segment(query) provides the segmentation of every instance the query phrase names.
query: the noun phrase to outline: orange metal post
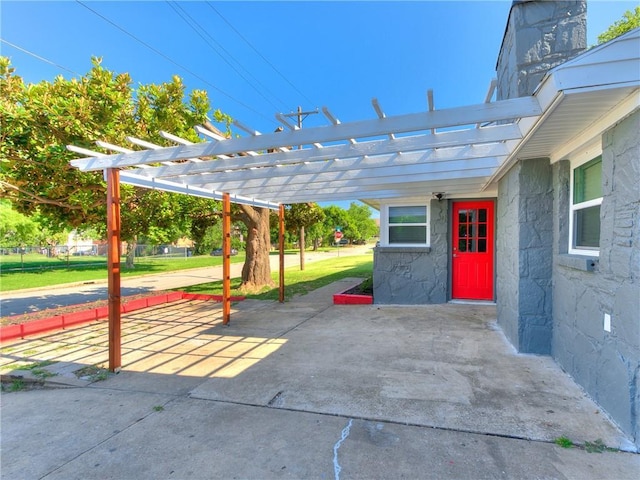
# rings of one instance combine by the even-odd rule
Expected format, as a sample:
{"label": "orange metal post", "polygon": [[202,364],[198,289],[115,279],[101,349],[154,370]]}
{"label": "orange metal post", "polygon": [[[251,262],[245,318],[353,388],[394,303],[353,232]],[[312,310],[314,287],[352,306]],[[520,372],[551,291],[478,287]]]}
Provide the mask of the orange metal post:
{"label": "orange metal post", "polygon": [[229,323],[230,319],[231,304],[230,299],[231,288],[230,287],[230,267],[231,245],[231,224],[230,201],[230,195],[224,192],[223,197],[223,294],[222,298],[223,314],[223,324],[226,325]]}
{"label": "orange metal post", "polygon": [[285,210],[283,204],[280,204],[279,207],[279,302],[284,304],[285,296],[284,269],[284,239],[285,229],[284,216]]}
{"label": "orange metal post", "polygon": [[109,370],[116,373],[121,367],[121,295],[120,272],[120,256],[121,252],[120,231],[121,224],[120,211],[120,184],[119,169],[110,168],[106,170],[107,188],[107,237],[108,249],[107,253],[108,279],[108,300],[109,322],[108,328],[109,336]]}

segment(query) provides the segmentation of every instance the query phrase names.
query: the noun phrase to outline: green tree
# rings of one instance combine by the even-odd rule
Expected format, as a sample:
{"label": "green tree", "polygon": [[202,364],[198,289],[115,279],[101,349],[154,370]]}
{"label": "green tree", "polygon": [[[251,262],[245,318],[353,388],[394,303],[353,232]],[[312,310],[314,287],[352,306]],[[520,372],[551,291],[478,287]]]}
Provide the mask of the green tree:
{"label": "green tree", "polygon": [[[51,230],[95,227],[103,236],[105,232],[106,204],[105,183],[101,173],[79,172],[68,163],[78,155],[66,150],[66,145],[70,144],[96,150],[93,142],[98,139],[114,144],[125,145],[127,136],[138,137],[160,145],[170,144],[158,134],[164,130],[194,142],[200,141],[193,127],[199,123],[221,135],[229,136],[230,117],[217,110],[211,112],[206,92],[194,89],[187,97],[182,80],[175,75],[169,83],[142,85],[134,90],[129,74],[116,74],[102,67],[100,59],[93,59],[93,68],[84,77],[67,80],[59,76],[52,82],[25,85],[5,57],[0,57],[0,160],[3,166],[0,175],[0,197],[9,198],[19,212],[32,213],[38,208]],[[220,219],[221,211],[219,202],[121,185],[121,235],[128,245],[127,266],[133,266],[133,255],[138,236],[168,243],[187,233],[200,245],[208,228]],[[256,289],[272,284],[269,261],[269,210],[234,204],[231,215],[245,224],[247,233],[246,259],[242,276],[244,289]],[[223,133],[208,121],[208,115],[225,126]]]}
{"label": "green tree", "polygon": [[0,200],[0,246],[5,247],[23,247],[29,245],[33,245],[37,243],[37,235],[39,228],[38,224],[32,219],[18,212],[13,209],[10,202],[6,200]]}
{"label": "green tree", "polygon": [[315,203],[301,203],[297,204],[286,205],[285,220],[286,228],[290,231],[298,233],[300,253],[300,270],[304,270],[304,255],[306,243],[305,234],[305,229],[323,221],[325,217],[323,210]]}
{"label": "green tree", "polygon": [[331,205],[323,209],[325,214],[323,237],[326,244],[331,245],[334,241],[334,233],[336,228],[340,228],[345,237],[346,238],[350,238],[351,231],[351,224],[352,222],[347,211],[335,205]]}
{"label": "green tree", "polygon": [[604,32],[598,36],[598,44],[601,44],[611,40],[633,29],[640,27],[640,7],[635,7],[634,11],[626,11],[621,19],[615,22]]}
{"label": "green tree", "polygon": [[363,204],[351,203],[347,212],[351,222],[350,224],[352,233],[351,240],[363,241],[372,237],[378,233],[378,228],[375,222],[371,217],[371,208]]}
{"label": "green tree", "polygon": [[[93,227],[104,234],[106,213],[105,183],[101,173],[81,172],[68,164],[77,154],[65,150],[68,144],[97,149],[93,144],[96,139],[115,144],[126,144],[126,136],[140,137],[159,144],[167,144],[159,135],[159,130],[165,130],[193,141],[199,141],[193,126],[206,120],[209,108],[206,92],[195,90],[185,99],[185,88],[179,77],[158,85],[143,85],[134,91],[129,74],[116,74],[102,67],[100,59],[93,59],[93,68],[85,76],[68,80],[60,76],[53,81],[27,85],[16,75],[7,57],[0,57],[0,159],[2,166],[0,177],[0,196],[11,200],[17,210],[29,214],[38,211],[52,231]],[[192,226],[191,217],[184,215],[184,204],[177,195],[123,185],[121,189],[122,237],[129,245],[128,266],[133,266],[133,253],[138,236],[151,237],[163,242],[173,242]],[[228,117],[216,110],[216,120],[229,121]],[[207,204],[201,203],[200,208],[215,209],[213,200]]]}

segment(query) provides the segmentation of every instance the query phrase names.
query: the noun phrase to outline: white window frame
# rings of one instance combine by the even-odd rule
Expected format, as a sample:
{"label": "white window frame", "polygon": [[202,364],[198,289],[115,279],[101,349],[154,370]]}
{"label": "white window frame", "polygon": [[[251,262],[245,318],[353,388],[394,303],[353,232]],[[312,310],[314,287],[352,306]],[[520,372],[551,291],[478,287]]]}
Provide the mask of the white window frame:
{"label": "white window frame", "polygon": [[[380,245],[384,247],[403,247],[410,248],[414,247],[419,248],[430,246],[430,219],[431,209],[429,200],[422,202],[412,202],[392,203],[381,205],[381,217],[380,240]],[[418,207],[416,206],[424,207],[426,211],[426,223],[407,223],[401,225],[408,226],[423,226],[426,230],[426,243],[389,243],[389,227],[400,224],[390,224],[389,219],[389,208],[392,207]]]}
{"label": "white window frame", "polygon": [[581,166],[602,155],[602,149],[600,145],[593,145],[588,148],[584,149],[580,154],[570,159],[570,187],[569,210],[569,227],[568,250],[569,254],[583,255],[599,257],[600,251],[600,247],[582,247],[578,248],[574,247],[575,231],[574,219],[576,211],[594,206],[598,206],[602,204],[603,197],[598,198],[576,204],[574,204],[574,180],[575,170]]}

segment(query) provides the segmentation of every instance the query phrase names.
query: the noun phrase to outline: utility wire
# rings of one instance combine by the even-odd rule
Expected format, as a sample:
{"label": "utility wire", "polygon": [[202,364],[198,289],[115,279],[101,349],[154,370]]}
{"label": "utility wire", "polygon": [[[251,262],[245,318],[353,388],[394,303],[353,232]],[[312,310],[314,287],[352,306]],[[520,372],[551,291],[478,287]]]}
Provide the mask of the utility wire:
{"label": "utility wire", "polygon": [[38,55],[26,49],[12,43],[4,39],[0,38],[0,41],[37,59],[63,70],[78,76],[83,76],[76,72],[54,62]]}
{"label": "utility wire", "polygon": [[191,70],[175,61],[168,56],[129,32],[98,12],[94,10],[81,1],[80,0],[76,0],[76,2],[128,36],[179,68],[185,71],[233,101],[270,122],[274,121],[258,111],[219,88]]}
{"label": "utility wire", "polygon": [[[187,12],[176,1],[172,2],[166,2],[208,46],[244,80],[263,98],[274,107],[275,111],[280,108],[263,94],[255,85],[212,45],[213,42],[230,57],[242,68],[247,71],[234,57],[231,53],[227,50],[217,41]],[[271,92],[268,92],[285,106],[287,104],[281,100]],[[267,89],[264,85],[260,84],[262,88]],[[204,37],[205,34],[211,41]],[[254,80],[259,82],[254,76]]]}
{"label": "utility wire", "polygon": [[299,94],[310,104],[315,104],[302,92],[286,77],[259,51],[227,20],[210,2],[206,2],[209,7],[224,21],[225,21],[230,28],[251,48],[282,78]]}

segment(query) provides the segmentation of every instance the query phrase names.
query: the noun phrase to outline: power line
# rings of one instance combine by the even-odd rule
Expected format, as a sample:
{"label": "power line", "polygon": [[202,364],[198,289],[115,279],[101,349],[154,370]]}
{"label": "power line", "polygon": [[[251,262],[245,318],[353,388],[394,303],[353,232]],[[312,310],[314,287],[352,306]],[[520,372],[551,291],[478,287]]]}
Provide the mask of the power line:
{"label": "power line", "polygon": [[238,104],[258,115],[270,122],[274,121],[258,111],[219,88],[191,70],[175,61],[168,56],[142,40],[98,12],[94,10],[79,0],[76,0],[76,2],[128,36],[163,58],[179,68],[183,70]]}
{"label": "power line", "polygon": [[[275,111],[280,108],[263,94],[253,83],[216,49],[208,39],[203,35],[205,35],[238,64],[242,68],[250,74],[234,57],[233,55],[201,26],[184,8],[175,2],[167,2],[168,4],[202,40],[250,86],[263,98],[274,107]],[[274,94],[266,89],[266,87],[253,77],[263,88],[281,103],[286,106],[286,104]]]}
{"label": "power line", "polygon": [[286,77],[259,51],[227,20],[210,2],[206,2],[209,7],[224,21],[225,21],[230,28],[251,48],[282,78],[299,94],[307,100],[310,104],[315,104],[302,92]]}
{"label": "power line", "polygon": [[26,49],[12,43],[4,39],[0,38],[0,41],[35,58],[58,68],[78,76],[83,76],[76,72],[58,64],[52,61],[38,55]]}

